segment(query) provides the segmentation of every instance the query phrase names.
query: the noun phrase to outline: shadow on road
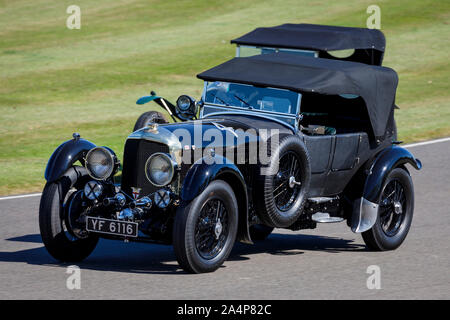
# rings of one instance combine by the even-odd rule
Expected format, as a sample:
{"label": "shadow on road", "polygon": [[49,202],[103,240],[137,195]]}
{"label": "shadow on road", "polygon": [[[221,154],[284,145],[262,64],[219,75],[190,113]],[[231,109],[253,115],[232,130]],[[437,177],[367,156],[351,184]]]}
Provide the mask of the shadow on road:
{"label": "shadow on road", "polygon": [[[126,243],[119,241],[101,239],[96,249],[86,260],[77,264],[80,268],[85,269],[133,273],[166,274],[186,274],[178,266],[171,246],[142,243]],[[253,245],[236,244],[228,260],[237,261],[250,259],[252,255],[264,253],[275,255],[297,255],[302,254],[306,251],[319,251],[331,253],[354,251],[366,251],[365,246],[358,244],[354,244],[352,240],[314,235],[288,234],[279,234],[273,233],[267,240],[258,242]],[[40,247],[12,252],[0,252],[0,262],[19,262],[37,265],[44,265],[56,267],[66,267],[71,264],[57,262],[49,255],[44,247]],[[10,241],[37,243],[41,243],[41,238],[39,234],[30,234],[5,240]]]}

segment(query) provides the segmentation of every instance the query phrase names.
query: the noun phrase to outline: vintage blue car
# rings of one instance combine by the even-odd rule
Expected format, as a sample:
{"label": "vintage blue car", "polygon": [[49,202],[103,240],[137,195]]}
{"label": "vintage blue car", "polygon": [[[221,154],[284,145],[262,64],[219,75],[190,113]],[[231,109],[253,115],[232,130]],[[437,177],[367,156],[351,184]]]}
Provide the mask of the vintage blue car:
{"label": "vintage blue car", "polygon": [[[174,123],[168,123],[163,113],[152,111],[141,116],[125,143],[122,170],[114,151],[105,146],[97,146],[76,134],[57,148],[50,158],[45,173],[47,182],[42,195],[39,217],[42,239],[49,253],[60,261],[81,261],[93,251],[99,238],[172,244],[179,264],[188,272],[200,273],[215,271],[227,258],[236,240],[248,243],[266,238],[275,227],[296,230],[315,228],[317,224],[345,221],[354,232],[361,233],[368,248],[375,250],[392,250],[400,246],[409,231],[414,211],[414,191],[407,164],[419,170],[422,164],[407,150],[398,145],[394,119],[395,99],[398,77],[394,70],[380,66],[384,50],[384,36],[377,30],[306,25],[284,25],[279,27],[259,29],[233,41],[238,45],[238,56],[198,75],[204,82],[204,90],[199,101],[182,94],[174,105],[154,93],[139,99],[137,103],[157,102],[172,118]],[[327,51],[355,48],[352,58],[336,58]],[[243,55],[243,46],[251,47],[255,54]]]}

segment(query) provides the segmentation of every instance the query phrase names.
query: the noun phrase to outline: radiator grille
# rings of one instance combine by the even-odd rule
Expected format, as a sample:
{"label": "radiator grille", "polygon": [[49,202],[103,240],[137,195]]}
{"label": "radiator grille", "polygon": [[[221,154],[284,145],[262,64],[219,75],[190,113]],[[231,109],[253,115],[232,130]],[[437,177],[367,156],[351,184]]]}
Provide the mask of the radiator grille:
{"label": "radiator grille", "polygon": [[140,194],[143,196],[151,193],[157,190],[158,188],[152,185],[147,179],[145,175],[145,164],[148,158],[153,154],[157,152],[169,153],[169,149],[167,145],[146,140],[138,139],[128,139],[125,145],[122,178],[122,190],[131,196],[131,187],[136,187],[141,188]]}

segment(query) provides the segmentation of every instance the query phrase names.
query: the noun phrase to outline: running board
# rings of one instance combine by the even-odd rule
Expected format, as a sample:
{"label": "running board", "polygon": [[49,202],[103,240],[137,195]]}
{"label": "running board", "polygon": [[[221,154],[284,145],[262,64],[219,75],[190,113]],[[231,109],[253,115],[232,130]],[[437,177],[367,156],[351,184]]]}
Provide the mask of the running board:
{"label": "running board", "polygon": [[313,198],[308,198],[308,201],[315,204],[325,203],[329,202],[333,202],[334,200],[338,200],[338,197],[311,197]]}
{"label": "running board", "polygon": [[341,217],[330,216],[329,213],[319,212],[316,213],[311,216],[311,218],[312,220],[318,223],[335,223],[343,221],[344,219]]}

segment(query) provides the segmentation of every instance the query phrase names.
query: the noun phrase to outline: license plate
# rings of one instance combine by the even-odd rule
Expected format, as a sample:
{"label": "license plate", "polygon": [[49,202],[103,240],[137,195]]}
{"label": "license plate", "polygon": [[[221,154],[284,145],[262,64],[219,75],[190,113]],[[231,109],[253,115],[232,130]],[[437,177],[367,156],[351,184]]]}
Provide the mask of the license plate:
{"label": "license plate", "polygon": [[138,237],[138,223],[113,220],[101,218],[93,217],[87,217],[86,228],[88,231],[100,233],[116,235],[128,237]]}

